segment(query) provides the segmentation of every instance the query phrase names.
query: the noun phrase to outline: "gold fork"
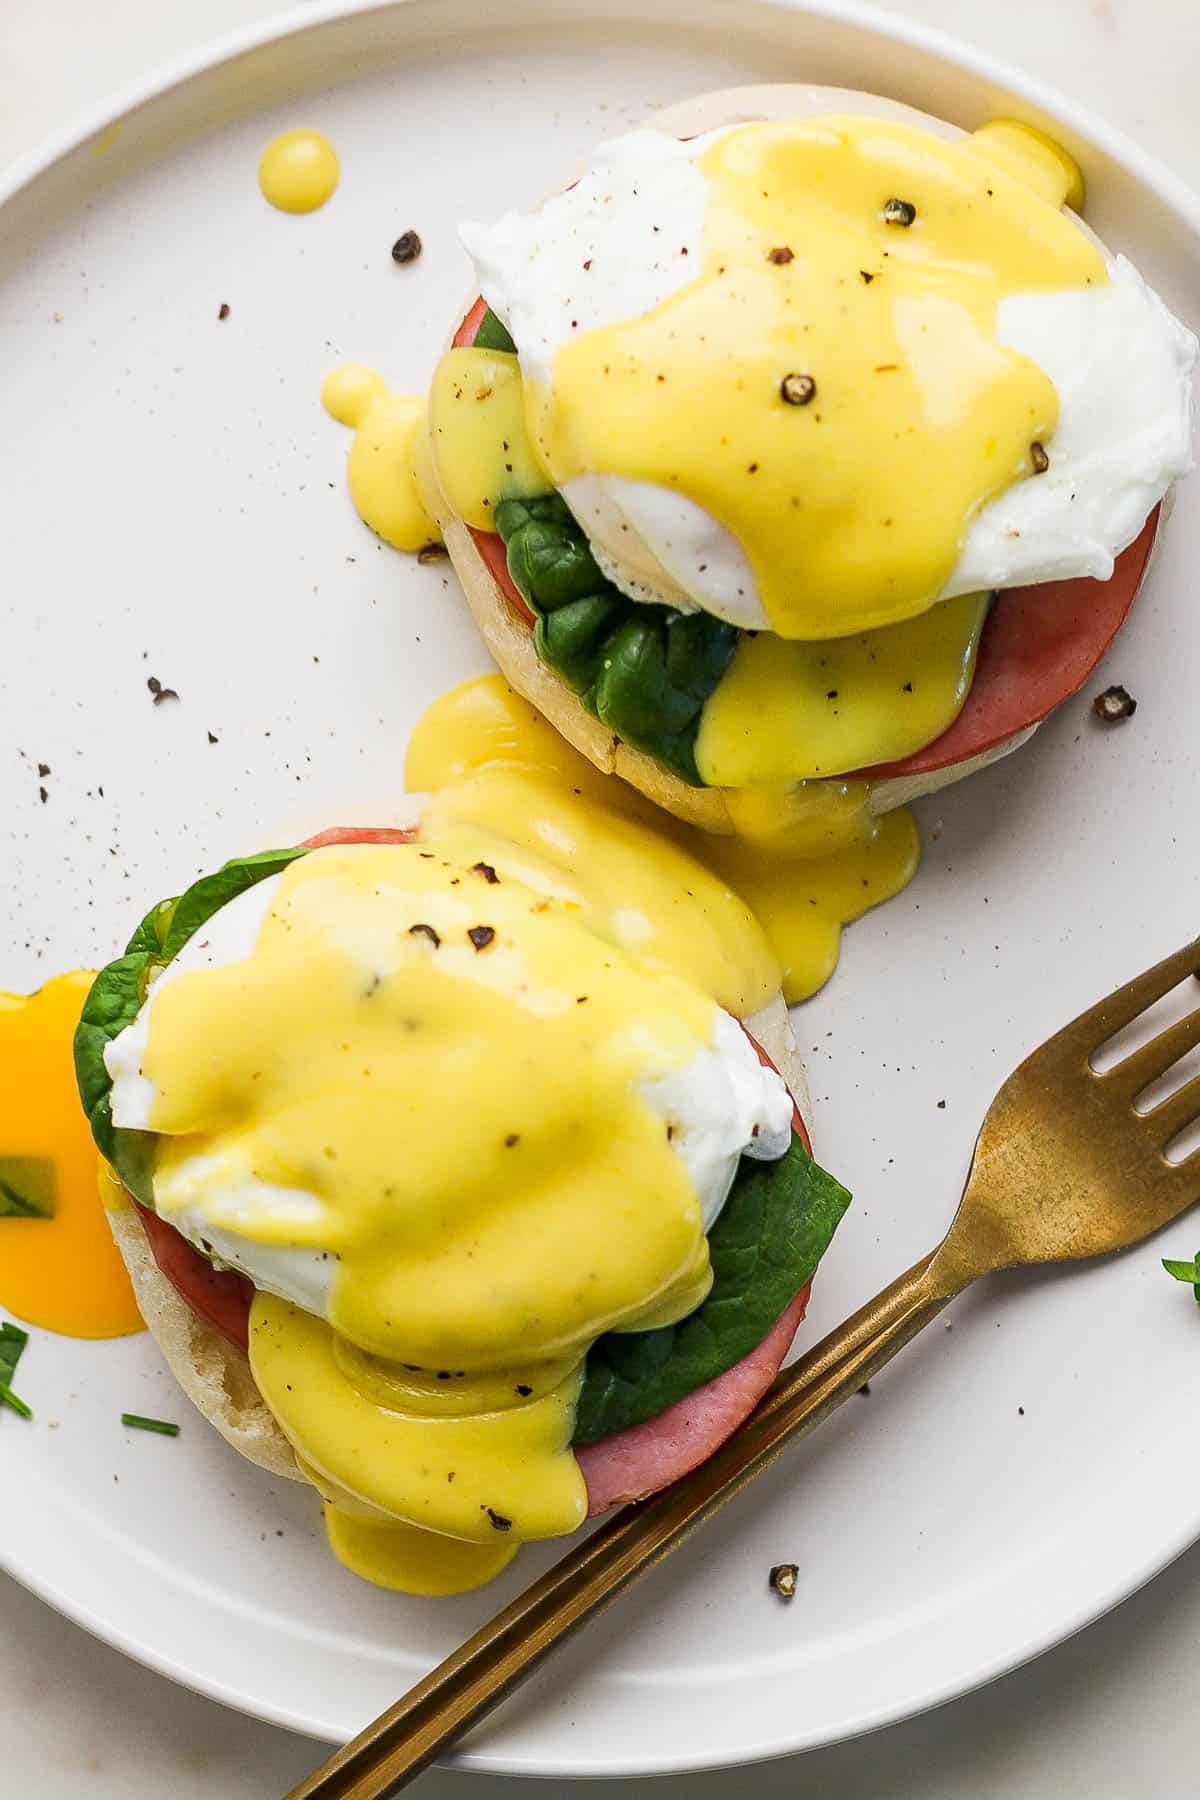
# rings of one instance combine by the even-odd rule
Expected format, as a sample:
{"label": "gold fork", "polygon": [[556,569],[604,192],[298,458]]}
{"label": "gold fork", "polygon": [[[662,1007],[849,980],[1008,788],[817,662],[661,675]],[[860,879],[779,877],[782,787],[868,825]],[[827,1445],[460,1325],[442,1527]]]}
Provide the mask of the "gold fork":
{"label": "gold fork", "polygon": [[1149,1111],[1136,1111],[1134,1100],[1200,1041],[1200,1007],[1102,1074],[1092,1067],[1096,1051],[1188,976],[1200,973],[1198,940],[1124,986],[1044,1043],[1004,1083],[983,1121],[959,1209],[942,1243],[779,1377],[749,1418],[709,1460],[672,1487],[611,1517],[369,1727],[287,1795],[286,1800],[383,1800],[394,1794],[537,1668],[555,1646],[665,1556],[799,1437],[823,1420],[974,1280],[1002,1268],[1093,1257],[1137,1244],[1185,1210],[1200,1194],[1200,1150],[1175,1163],[1163,1154],[1175,1136],[1200,1117],[1200,1075]]}

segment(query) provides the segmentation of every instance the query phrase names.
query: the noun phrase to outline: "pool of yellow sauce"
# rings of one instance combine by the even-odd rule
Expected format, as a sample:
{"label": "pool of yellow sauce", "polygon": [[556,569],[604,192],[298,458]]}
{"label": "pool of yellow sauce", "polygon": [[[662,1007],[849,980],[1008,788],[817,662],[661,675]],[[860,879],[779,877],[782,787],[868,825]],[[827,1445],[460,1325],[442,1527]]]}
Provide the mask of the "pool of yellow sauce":
{"label": "pool of yellow sauce", "polygon": [[96,1150],[80,1108],[74,1073],[72,1040],[93,976],[87,971],[58,976],[33,995],[0,994],[0,1308],[30,1324],[75,1337],[97,1339],[125,1335],[144,1329],[126,1272],[111,1237],[98,1196]]}
{"label": "pool of yellow sauce", "polygon": [[[638,863],[651,862],[676,882],[685,866],[665,864],[666,840],[718,877],[763,930],[775,960],[776,980],[788,1002],[803,1001],[825,984],[837,964],[843,926],[902,891],[916,872],[920,854],[919,832],[906,807],[878,817],[869,812],[869,790],[865,782],[815,781],[728,791],[724,796],[736,830],[729,837],[704,834],[664,814],[616,777],[603,775],[565,742],[541,715],[495,674],[467,682],[432,703],[414,730],[406,763],[406,783],[412,791],[444,790],[431,804],[432,817],[468,811],[477,825],[501,819],[505,836],[519,828],[543,857],[552,853],[565,878],[573,869],[586,868],[591,891],[608,890],[615,908]],[[736,966],[724,958],[712,964],[708,978],[720,1003],[740,1015],[762,1003],[737,987]]]}
{"label": "pool of yellow sauce", "polygon": [[329,200],[337,187],[340,172],[338,159],[332,144],[322,133],[309,129],[292,129],[279,134],[263,151],[258,168],[259,186],[266,200],[278,210],[294,214],[303,214],[317,210]]}
{"label": "pool of yellow sauce", "polygon": [[[946,584],[973,512],[1015,481],[1036,476],[1036,445],[1051,440],[1059,414],[1055,386],[1037,364],[995,338],[997,306],[1006,295],[1078,288],[1108,279],[1101,252],[1061,207],[1078,177],[1067,157],[1017,126],[999,125],[974,138],[948,141],[905,124],[836,115],[803,121],[748,124],[722,135],[699,159],[708,190],[702,254],[694,278],[645,315],[581,333],[558,349],[548,389],[526,384],[531,434],[556,487],[587,472],[651,482],[688,496],[728,529],[746,552],[771,629],[784,638],[826,639],[896,623],[925,611]],[[816,386],[806,404],[788,403],[783,390],[787,376],[807,376]],[[889,200],[913,209],[907,226],[888,221]]]}
{"label": "pool of yellow sauce", "polygon": [[392,547],[414,552],[442,540],[435,516],[425,402],[417,396],[392,394],[381,374],[361,364],[346,364],[333,369],[322,382],[321,402],[329,416],[355,430],[346,465],[350,498],[363,521]]}

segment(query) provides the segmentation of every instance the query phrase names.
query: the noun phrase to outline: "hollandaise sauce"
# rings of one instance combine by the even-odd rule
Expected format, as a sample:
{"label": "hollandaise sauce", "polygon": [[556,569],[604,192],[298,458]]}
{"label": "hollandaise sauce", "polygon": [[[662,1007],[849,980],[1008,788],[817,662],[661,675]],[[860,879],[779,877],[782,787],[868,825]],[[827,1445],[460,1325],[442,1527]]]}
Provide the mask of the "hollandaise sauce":
{"label": "hollandaise sauce", "polygon": [[416,551],[442,540],[435,514],[425,402],[417,396],[392,394],[381,374],[361,364],[347,364],[330,371],[321,386],[321,402],[331,417],[355,430],[346,467],[351,499],[362,520],[386,542],[399,550]]}
{"label": "hollandaise sauce", "polygon": [[693,279],[642,316],[581,332],[559,347],[548,384],[525,383],[529,422],[540,460],[558,487],[589,471],[649,482],[693,499],[730,531],[746,553],[772,630],[783,638],[816,639],[847,635],[913,618],[936,600],[958,558],[967,524],[981,505],[1014,482],[1041,473],[1058,414],[1057,392],[1048,374],[996,335],[997,308],[1007,295],[1076,289],[1108,280],[1102,253],[1060,205],[1077,190],[1066,158],[1014,125],[951,141],[902,123],[840,115],[793,122],[748,124],[721,135],[699,157],[708,192],[702,257]]}
{"label": "hollandaise sauce", "polygon": [[969,694],[990,595],[970,593],[939,603],[913,619],[853,636],[810,641],[783,639],[767,633],[741,635],[731,665],[702,709],[695,749],[697,768],[707,786],[741,789],[823,779],[901,759],[938,738],[956,718]]}
{"label": "hollandaise sauce", "polygon": [[[736,830],[728,837],[699,832],[662,813],[622,781],[597,771],[497,675],[465,682],[429,707],[412,736],[405,770],[409,789],[435,793],[427,812],[446,829],[452,817],[468,817],[476,827],[500,819],[507,838],[516,819],[541,859],[551,855],[563,881],[585,868],[590,894],[606,893],[615,917],[625,894],[645,882],[647,867],[663,871],[663,904],[690,865],[701,864],[728,886],[726,905],[739,905],[760,924],[774,958],[774,983],[790,1003],[807,998],[827,981],[837,963],[842,927],[905,888],[919,866],[919,835],[911,813],[903,807],[878,818],[869,811],[869,789],[864,782],[813,781],[729,791],[725,797]],[[727,956],[706,942],[709,974],[697,965],[695,976],[713,983],[714,998],[741,1014],[760,1004],[738,980]],[[688,915],[690,903],[677,891],[673,912]],[[671,859],[670,844],[686,854],[687,862]]]}
{"label": "hollandaise sauce", "polygon": [[98,1339],[135,1333],[143,1328],[126,1271],[109,1233],[98,1192],[96,1150],[77,1098],[71,1043],[93,976],[87,971],[58,976],[33,995],[0,994],[0,1308],[30,1324],[75,1337]]}
{"label": "hollandaise sauce", "polygon": [[259,185],[265,199],[278,210],[295,214],[303,214],[317,210],[329,200],[337,187],[340,172],[338,159],[332,144],[322,133],[309,129],[292,129],[277,136],[262,153],[258,171]]}
{"label": "hollandaise sauce", "polygon": [[517,355],[473,346],[454,347],[440,360],[431,385],[429,405],[431,447],[439,486],[449,505],[466,524],[481,530],[493,530],[496,503],[510,497],[523,498],[550,491],[552,484],[526,429],[524,387]]}

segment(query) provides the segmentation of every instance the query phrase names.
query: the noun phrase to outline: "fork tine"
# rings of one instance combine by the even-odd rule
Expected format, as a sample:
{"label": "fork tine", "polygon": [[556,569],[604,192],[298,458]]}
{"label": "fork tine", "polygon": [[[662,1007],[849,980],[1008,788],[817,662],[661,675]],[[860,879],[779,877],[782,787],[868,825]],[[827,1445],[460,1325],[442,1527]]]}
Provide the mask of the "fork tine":
{"label": "fork tine", "polygon": [[1103,1073],[1101,1078],[1107,1086],[1131,1099],[1153,1081],[1164,1074],[1190,1050],[1200,1043],[1200,1006],[1183,1019],[1174,1023],[1143,1046]]}
{"label": "fork tine", "polygon": [[1172,1138],[1200,1117],[1200,1075],[1187,1082],[1157,1106],[1142,1115],[1146,1126],[1153,1131],[1156,1142],[1164,1149]]}
{"label": "fork tine", "polygon": [[1143,973],[1079,1016],[1049,1041],[1043,1048],[1078,1049],[1089,1055],[1189,975],[1200,972],[1200,940],[1193,941]]}

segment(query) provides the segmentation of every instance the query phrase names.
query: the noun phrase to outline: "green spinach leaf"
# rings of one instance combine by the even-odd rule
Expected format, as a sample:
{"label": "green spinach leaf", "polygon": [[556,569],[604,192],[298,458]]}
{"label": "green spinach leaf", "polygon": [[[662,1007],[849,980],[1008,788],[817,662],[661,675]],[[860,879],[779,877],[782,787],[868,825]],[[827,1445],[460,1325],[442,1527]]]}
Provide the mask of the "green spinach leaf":
{"label": "green spinach leaf", "polygon": [[795,1134],[785,1156],[770,1164],[743,1157],[732,1191],[709,1236],[714,1285],[702,1306],[678,1324],[654,1331],[604,1334],[589,1352],[573,1442],[583,1445],[654,1417],[692,1391],[719,1376],[756,1348],[815,1270],[850,1200],[848,1192],[811,1159]]}
{"label": "green spinach leaf", "polygon": [[74,1039],[75,1070],[80,1097],[98,1147],[136,1198],[151,1207],[154,1134],[115,1128],[111,1117],[111,1080],[104,1062],[105,1047],[134,1020],[145,998],[152,972],[169,964],[189,940],[224,904],[306,853],[303,848],[285,848],[230,861],[213,874],[200,879],[179,896],[152,907],[135,931],[124,954],[100,971],[89,992]]}
{"label": "green spinach leaf", "polygon": [[473,346],[485,349],[515,354],[516,345],[506,328],[494,312],[489,308],[484,314],[473,340]]}
{"label": "green spinach leaf", "polygon": [[1175,1279],[1192,1284],[1195,1300],[1200,1306],[1200,1252],[1192,1262],[1162,1259],[1162,1265],[1168,1274],[1172,1275]]}
{"label": "green spinach leaf", "polygon": [[601,574],[583,532],[559,493],[523,500],[505,500],[495,510],[495,525],[506,546],[510,577],[536,615],[534,641],[538,657],[575,692],[583,705],[624,741],[658,758],[690,785],[703,785],[695,761],[695,740],[704,703],[718,685],[732,658],[738,635],[735,628],[704,613],[682,614],[668,607],[633,602]]}

